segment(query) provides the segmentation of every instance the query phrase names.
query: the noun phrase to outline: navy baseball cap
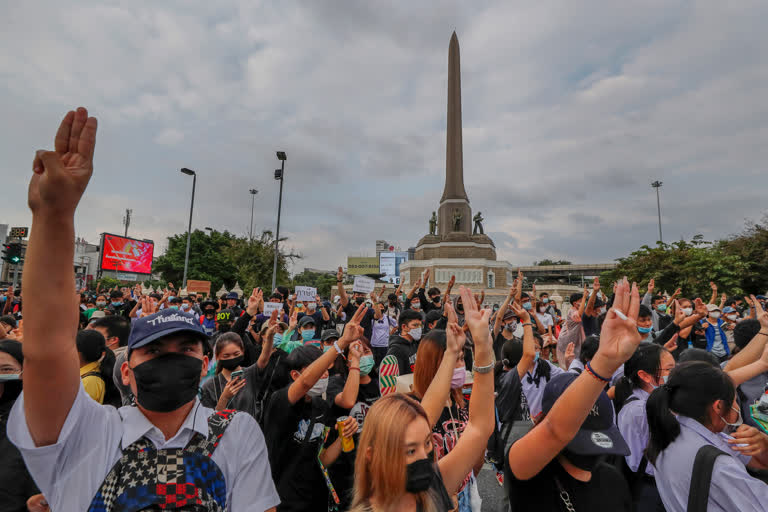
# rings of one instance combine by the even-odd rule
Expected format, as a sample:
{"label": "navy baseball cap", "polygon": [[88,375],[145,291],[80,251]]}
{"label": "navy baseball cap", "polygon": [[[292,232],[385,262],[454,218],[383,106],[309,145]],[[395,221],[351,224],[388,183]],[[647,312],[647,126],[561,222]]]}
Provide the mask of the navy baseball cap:
{"label": "navy baseball cap", "polygon": [[227,294],[226,298],[227,300],[231,299],[238,300],[239,298],[237,293],[235,292],[231,292]]}
{"label": "navy baseball cap", "polygon": [[309,324],[316,325],[316,322],[312,315],[305,315],[299,320],[298,325],[298,327],[303,327]]}
{"label": "navy baseball cap", "polygon": [[[600,395],[576,435],[566,447],[569,451],[582,455],[630,455],[630,450],[614,421],[614,410],[610,399],[605,392],[601,391]],[[545,387],[542,399],[542,411],[545,415],[551,410],[557,400],[571,383],[580,375],[572,372],[565,372],[552,378]]]}
{"label": "navy baseball cap", "polygon": [[154,314],[140,318],[133,323],[127,346],[129,352],[134,349],[142,347],[160,338],[174,334],[187,333],[195,336],[206,342],[208,338],[199,322],[192,314],[182,312],[175,309],[165,309]]}

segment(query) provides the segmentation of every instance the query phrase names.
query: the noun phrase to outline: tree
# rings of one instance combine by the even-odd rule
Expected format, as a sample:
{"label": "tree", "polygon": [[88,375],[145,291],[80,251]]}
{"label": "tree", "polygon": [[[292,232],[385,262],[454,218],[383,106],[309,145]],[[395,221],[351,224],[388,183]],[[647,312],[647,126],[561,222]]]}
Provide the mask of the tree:
{"label": "tree", "polygon": [[317,288],[318,294],[322,297],[330,297],[336,288],[336,275],[334,274],[312,272],[305,269],[302,273],[296,274],[293,278],[292,287],[299,286],[308,286]]}
{"label": "tree", "polygon": [[682,295],[689,298],[698,297],[709,299],[711,293],[710,280],[717,284],[719,291],[728,293],[732,295],[744,293],[741,278],[747,267],[746,263],[739,256],[726,253],[719,243],[715,244],[703,240],[702,235],[697,235],[689,242],[682,240],[669,244],[659,242],[653,247],[645,245],[628,256],[617,260],[619,264],[614,270],[602,274],[602,280],[606,283],[614,282],[624,276],[640,285],[642,290],[651,278],[655,279],[656,290],[660,292],[666,290],[671,293],[678,287],[682,289]]}
{"label": "tree", "polygon": [[[210,281],[213,293],[223,286],[230,289],[237,281],[244,290],[258,286],[268,288],[271,284],[274,253],[274,237],[270,231],[263,232],[260,237],[250,240],[246,237],[238,237],[228,231],[220,232],[215,230],[208,233],[196,229],[191,235],[188,273],[187,278]],[[182,285],[187,235],[183,233],[168,237],[168,248],[164,254],[156,259],[153,270],[161,273],[164,280],[174,282],[180,289]],[[289,282],[287,262],[301,256],[281,251],[278,260],[278,282]]]}
{"label": "tree", "polygon": [[741,277],[742,288],[748,293],[763,294],[768,290],[768,214],[765,214],[759,223],[747,221],[743,231],[719,242],[720,248],[725,254],[735,256],[745,263],[746,267]]}
{"label": "tree", "polygon": [[534,266],[543,266],[564,265],[569,265],[573,264],[569,261],[565,260],[557,260],[557,261],[549,259],[544,259],[540,261],[537,261],[539,262],[534,261]]}

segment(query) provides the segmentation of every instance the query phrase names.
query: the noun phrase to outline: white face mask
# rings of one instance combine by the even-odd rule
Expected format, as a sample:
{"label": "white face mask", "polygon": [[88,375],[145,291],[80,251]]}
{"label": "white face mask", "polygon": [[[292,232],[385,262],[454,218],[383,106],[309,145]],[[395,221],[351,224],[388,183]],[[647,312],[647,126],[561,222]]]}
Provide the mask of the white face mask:
{"label": "white face mask", "polygon": [[721,312],[717,311],[714,311],[710,313],[710,317],[714,319],[719,319],[721,315]]}
{"label": "white face mask", "polygon": [[414,341],[418,341],[421,339],[422,335],[422,327],[417,327],[419,328],[412,329],[406,334],[408,334],[412,337]]}
{"label": "white face mask", "polygon": [[513,336],[517,338],[522,338],[524,334],[524,328],[522,324],[518,322],[513,333]]}
{"label": "white face mask", "polygon": [[738,413],[738,417],[735,423],[731,423],[727,422],[721,415],[720,417],[725,424],[725,429],[724,427],[723,433],[729,434],[735,432],[743,423],[742,415],[741,414],[741,410],[733,407],[730,408]]}
{"label": "white face mask", "polygon": [[320,396],[326,392],[328,386],[329,378],[325,377],[318,380],[315,384],[307,393],[308,396],[313,397]]}
{"label": "white face mask", "polygon": [[726,318],[732,321],[736,321],[738,318],[738,314],[730,314],[726,316]]}
{"label": "white face mask", "polygon": [[687,316],[691,316],[693,312],[693,309],[689,307],[687,308],[682,308],[682,312]]}

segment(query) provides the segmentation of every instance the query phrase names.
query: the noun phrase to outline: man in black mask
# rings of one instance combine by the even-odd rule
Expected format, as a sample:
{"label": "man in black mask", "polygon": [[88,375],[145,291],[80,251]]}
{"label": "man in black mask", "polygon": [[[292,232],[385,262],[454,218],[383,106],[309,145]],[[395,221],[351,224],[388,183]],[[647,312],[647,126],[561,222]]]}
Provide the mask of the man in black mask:
{"label": "man in black mask", "polygon": [[199,383],[209,364],[203,350],[207,337],[192,315],[170,309],[135,320],[129,337],[126,362],[121,367],[122,379],[136,397],[137,407],[114,408],[97,404],[86,394],[80,382],[76,343],[77,319],[73,297],[74,213],[93,171],[96,119],[89,118],[84,107],[66,115],[55,137],[55,151],[37,151],[28,196],[33,228],[25,260],[24,291],[29,300],[25,312],[23,391],[11,410],[7,428],[8,438],[18,447],[30,472],[52,510],[110,510],[115,502],[127,510],[189,508],[204,510],[274,510],[279,500],[272,481],[263,434],[252,417],[232,411],[215,411],[202,407],[197,397]]}

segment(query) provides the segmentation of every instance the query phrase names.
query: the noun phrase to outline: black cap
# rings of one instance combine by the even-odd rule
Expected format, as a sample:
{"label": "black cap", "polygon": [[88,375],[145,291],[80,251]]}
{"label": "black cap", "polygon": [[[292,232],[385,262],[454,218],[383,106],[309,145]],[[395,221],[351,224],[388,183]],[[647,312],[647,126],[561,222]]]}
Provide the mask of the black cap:
{"label": "black cap", "polygon": [[326,341],[334,338],[338,339],[341,337],[339,332],[335,329],[326,329],[322,331],[321,337],[321,341],[325,342]]}
{"label": "black cap", "polygon": [[[607,455],[612,454],[625,456],[631,454],[628,446],[614,422],[614,411],[610,400],[605,391],[601,391],[600,395],[576,435],[565,448],[575,453],[582,455]],[[542,411],[545,415],[551,410],[557,400],[571,383],[580,376],[572,372],[565,372],[552,378],[545,387],[542,399]]]}
{"label": "black cap", "polygon": [[305,326],[309,324],[316,325],[316,322],[313,316],[305,314],[298,322],[298,327],[300,328]]}
{"label": "black cap", "polygon": [[227,324],[234,323],[237,317],[236,318],[235,312],[231,309],[227,308],[218,312],[216,319],[219,323],[223,323]]}

